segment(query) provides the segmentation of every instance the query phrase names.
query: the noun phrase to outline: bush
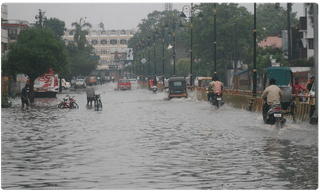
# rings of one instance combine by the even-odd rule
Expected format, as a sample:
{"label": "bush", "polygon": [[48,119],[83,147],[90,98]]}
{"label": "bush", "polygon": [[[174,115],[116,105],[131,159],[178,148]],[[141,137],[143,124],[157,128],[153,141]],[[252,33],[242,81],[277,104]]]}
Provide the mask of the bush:
{"label": "bush", "polygon": [[314,67],[314,59],[312,56],[309,60],[305,59],[303,59],[299,58],[292,61],[291,62],[291,66],[294,67]]}
{"label": "bush", "polygon": [[3,96],[2,94],[1,103],[1,107],[3,108],[7,108],[11,107],[12,103],[10,101],[9,103],[9,98],[8,94],[4,94]]}

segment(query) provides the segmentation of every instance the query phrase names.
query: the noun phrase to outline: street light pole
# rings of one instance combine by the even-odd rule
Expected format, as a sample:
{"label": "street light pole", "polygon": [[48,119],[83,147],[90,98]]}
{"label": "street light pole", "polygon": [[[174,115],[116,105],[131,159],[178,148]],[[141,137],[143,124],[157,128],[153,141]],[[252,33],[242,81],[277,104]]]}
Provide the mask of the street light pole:
{"label": "street light pole", "polygon": [[156,41],[156,36],[158,35],[157,30],[156,32],[154,28],[154,35],[153,33],[154,39],[154,66],[155,70],[154,73],[156,78],[156,58],[155,51],[156,47],[155,49]]}
{"label": "street light pole", "polygon": [[256,31],[257,33],[256,26],[256,3],[254,3],[254,25],[253,38],[254,36],[253,43],[254,43],[253,46],[254,51],[253,58],[254,69],[253,70],[253,88],[252,93],[253,91],[249,106],[249,111],[251,111],[253,103],[253,101],[256,96],[257,79],[257,76],[256,71],[257,73],[256,66]]}
{"label": "street light pole", "polygon": [[162,27],[163,25],[162,30],[162,35],[163,39],[162,37],[163,51],[162,55],[163,65],[163,72],[162,76],[163,82],[163,88],[164,86],[164,23],[162,23]]}
{"label": "street light pole", "polygon": [[216,3],[214,3],[214,76],[215,78],[217,77],[216,64],[217,66],[216,61]]}
{"label": "street light pole", "polygon": [[[190,11],[189,12],[189,16],[191,24],[190,27],[191,25],[191,50],[190,55],[191,53],[190,60],[191,58],[190,65],[191,63],[190,70],[190,86],[192,86],[192,66],[193,60],[192,55],[193,51],[192,47],[193,43],[193,12],[194,6],[193,8],[193,3],[191,3],[191,7],[190,7],[187,5],[186,5],[182,8],[182,12],[180,16],[181,19],[185,19],[186,17],[183,11],[185,8],[187,11],[188,7]],[[200,14],[198,16],[200,20],[201,20],[203,16],[201,11]]]}

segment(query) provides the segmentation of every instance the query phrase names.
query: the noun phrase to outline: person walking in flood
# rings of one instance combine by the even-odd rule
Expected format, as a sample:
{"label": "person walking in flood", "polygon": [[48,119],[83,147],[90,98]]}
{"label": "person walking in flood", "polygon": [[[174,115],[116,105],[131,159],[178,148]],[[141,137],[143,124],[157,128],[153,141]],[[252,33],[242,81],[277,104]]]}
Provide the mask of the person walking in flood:
{"label": "person walking in flood", "polygon": [[30,108],[29,107],[28,92],[29,85],[27,84],[24,85],[26,86],[22,89],[21,93],[21,97],[22,105],[21,109],[24,109],[24,104],[26,104],[26,109]]}
{"label": "person walking in flood", "polygon": [[94,88],[92,87],[92,83],[89,83],[89,85],[86,89],[87,99],[87,104],[88,106],[90,101],[90,107],[92,107],[92,101],[94,100],[95,92]]}

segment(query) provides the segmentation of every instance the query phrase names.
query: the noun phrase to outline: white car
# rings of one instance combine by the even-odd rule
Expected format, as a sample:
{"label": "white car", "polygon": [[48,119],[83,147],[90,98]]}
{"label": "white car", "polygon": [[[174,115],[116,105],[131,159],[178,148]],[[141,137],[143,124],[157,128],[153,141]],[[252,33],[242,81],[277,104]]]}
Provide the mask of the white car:
{"label": "white car", "polygon": [[64,89],[69,89],[71,87],[71,83],[66,81],[65,79],[61,79],[62,87]]}
{"label": "white car", "polygon": [[86,88],[86,84],[84,80],[85,79],[78,79],[74,82],[76,82],[76,88]]}
{"label": "white car", "polygon": [[133,78],[129,79],[131,83],[131,85],[138,83],[137,82],[137,80]]}

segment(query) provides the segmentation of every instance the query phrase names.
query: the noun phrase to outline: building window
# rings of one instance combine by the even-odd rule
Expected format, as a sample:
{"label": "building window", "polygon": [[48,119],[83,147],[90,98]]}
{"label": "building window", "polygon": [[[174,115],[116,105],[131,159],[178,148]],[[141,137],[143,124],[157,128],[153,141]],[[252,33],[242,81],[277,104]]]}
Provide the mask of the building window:
{"label": "building window", "polygon": [[98,43],[97,40],[92,40],[92,44],[95,45]]}
{"label": "building window", "polygon": [[130,30],[130,35],[134,35],[135,33],[136,32],[132,30],[131,32]]}
{"label": "building window", "polygon": [[97,32],[95,31],[91,31],[91,36],[96,36],[97,34]]}
{"label": "building window", "polygon": [[107,54],[107,50],[101,50],[101,55],[106,55]]}
{"label": "building window", "polygon": [[123,45],[127,44],[126,40],[120,40],[120,44],[124,44]]}
{"label": "building window", "polygon": [[108,44],[107,43],[107,40],[103,39],[102,41],[101,39],[101,44],[104,45]]}
{"label": "building window", "polygon": [[101,60],[101,64],[104,65],[108,64],[107,63],[107,60]]}
{"label": "building window", "polygon": [[87,39],[85,43],[86,45],[90,43],[89,42]]}
{"label": "building window", "polygon": [[69,40],[68,43],[69,44],[74,44],[74,41],[73,40]]}
{"label": "building window", "polygon": [[309,39],[308,42],[309,40],[309,49],[314,49],[313,39]]}
{"label": "building window", "polygon": [[125,30],[121,30],[121,34],[120,32],[121,35],[126,35],[126,31]]}
{"label": "building window", "polygon": [[110,35],[117,35],[117,32],[115,30],[111,30]]}
{"label": "building window", "polygon": [[101,35],[107,35],[107,32],[105,31],[101,31]]}
{"label": "building window", "polygon": [[69,36],[73,36],[73,31],[70,31],[69,34]]}
{"label": "building window", "polygon": [[117,44],[117,40],[113,39],[111,41],[110,39],[110,44],[113,45]]}

